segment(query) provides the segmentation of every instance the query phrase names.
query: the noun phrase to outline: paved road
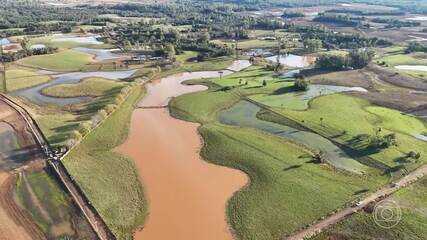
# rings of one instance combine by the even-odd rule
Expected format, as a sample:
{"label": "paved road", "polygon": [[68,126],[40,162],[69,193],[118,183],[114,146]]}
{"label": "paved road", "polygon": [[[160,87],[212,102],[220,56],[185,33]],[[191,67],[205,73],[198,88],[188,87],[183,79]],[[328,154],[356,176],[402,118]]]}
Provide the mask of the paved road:
{"label": "paved road", "polygon": [[398,190],[407,186],[426,175],[427,173],[427,165],[424,165],[402,178],[393,185],[389,185],[381,189],[370,195],[358,203],[358,205],[356,206],[346,208],[322,220],[308,228],[300,231],[291,236],[284,238],[287,240],[302,240],[316,235],[324,230],[330,226],[335,224],[339,222],[349,216],[361,210],[369,204],[378,200],[386,197],[392,194]]}

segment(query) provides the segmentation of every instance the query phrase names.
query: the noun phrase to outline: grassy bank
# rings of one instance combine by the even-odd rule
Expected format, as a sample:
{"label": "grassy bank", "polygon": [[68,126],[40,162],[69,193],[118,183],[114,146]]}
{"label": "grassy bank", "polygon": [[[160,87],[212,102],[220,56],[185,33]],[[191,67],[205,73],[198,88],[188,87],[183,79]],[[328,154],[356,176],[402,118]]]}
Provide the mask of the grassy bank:
{"label": "grassy bank", "polygon": [[115,152],[114,149],[122,143],[127,138],[131,115],[134,109],[134,105],[141,97],[143,90],[139,87],[135,87],[127,101],[121,105],[119,109],[110,116],[100,127],[95,130],[64,159],[64,164],[83,190],[88,198],[118,239],[131,239],[133,230],[142,224],[146,214],[146,204],[143,195],[143,191],[134,164],[132,160]]}
{"label": "grassy bank", "polygon": [[[173,115],[182,119],[199,122],[203,124],[199,130],[205,142],[201,153],[204,159],[213,163],[241,170],[248,174],[251,180],[250,185],[239,192],[230,200],[227,210],[228,220],[239,239],[278,239],[314,221],[351,201],[356,199],[366,190],[372,190],[385,182],[385,178],[378,176],[373,176],[369,178],[345,174],[333,170],[326,165],[312,163],[309,153],[303,148],[283,139],[254,129],[226,126],[218,123],[217,116],[219,111],[236,103],[240,98],[236,93],[237,89],[226,91],[222,91],[214,87],[207,91],[180,96],[171,101],[171,111]],[[268,88],[249,88],[239,88],[240,93],[247,94],[273,90]]]}
{"label": "grassy bank", "polygon": [[16,67],[11,67],[6,71],[6,75],[7,83],[6,81],[8,91],[13,91],[38,85],[50,81],[51,78],[48,76],[39,74],[34,70],[28,68]]}
{"label": "grassy bank", "polygon": [[57,85],[48,88],[42,89],[42,93],[49,96],[62,98],[67,97],[75,97],[86,96],[97,97],[106,94],[113,89],[117,88],[121,88],[124,84],[120,82],[101,78],[88,78],[76,84],[65,84]]}

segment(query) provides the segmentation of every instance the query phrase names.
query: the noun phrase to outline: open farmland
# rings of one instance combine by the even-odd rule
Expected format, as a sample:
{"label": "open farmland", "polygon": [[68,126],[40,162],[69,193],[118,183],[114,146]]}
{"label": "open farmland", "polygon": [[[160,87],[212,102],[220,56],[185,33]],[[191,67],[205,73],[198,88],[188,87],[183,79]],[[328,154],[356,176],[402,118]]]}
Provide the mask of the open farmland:
{"label": "open farmland", "polygon": [[[427,171],[427,5],[419,0],[389,0],[298,1],[270,0],[100,1],[96,0],[26,1],[0,1],[0,240],[37,240],[157,240],[161,239],[242,240],[276,240],[425,239],[425,175]],[[386,201],[391,201],[403,216],[386,231],[380,223],[388,221],[389,208],[383,215],[377,215]]]}

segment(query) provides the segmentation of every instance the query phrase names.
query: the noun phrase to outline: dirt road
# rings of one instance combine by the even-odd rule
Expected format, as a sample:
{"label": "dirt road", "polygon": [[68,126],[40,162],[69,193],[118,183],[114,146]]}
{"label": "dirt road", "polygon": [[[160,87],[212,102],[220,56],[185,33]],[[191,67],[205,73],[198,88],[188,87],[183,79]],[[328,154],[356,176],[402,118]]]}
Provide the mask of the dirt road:
{"label": "dirt road", "polygon": [[316,235],[325,229],[339,222],[349,216],[361,210],[369,204],[392,194],[398,190],[407,186],[427,174],[427,165],[423,165],[423,166],[405,176],[395,183],[395,184],[384,187],[359,202],[357,206],[349,207],[338,212],[317,223],[306,229],[300,231],[291,236],[284,238],[287,240],[302,240]]}

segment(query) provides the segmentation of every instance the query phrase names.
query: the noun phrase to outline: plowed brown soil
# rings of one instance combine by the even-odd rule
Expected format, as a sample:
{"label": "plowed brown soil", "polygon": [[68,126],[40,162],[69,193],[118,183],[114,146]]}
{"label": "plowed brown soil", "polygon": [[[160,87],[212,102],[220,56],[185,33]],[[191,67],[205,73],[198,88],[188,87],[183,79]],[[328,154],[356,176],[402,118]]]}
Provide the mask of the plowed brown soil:
{"label": "plowed brown soil", "polygon": [[[226,221],[226,203],[233,193],[246,184],[248,177],[239,171],[207,163],[200,158],[199,151],[202,145],[201,139],[197,132],[198,124],[186,122],[171,117],[166,109],[153,109],[135,109],[132,119],[130,134],[127,140],[118,150],[122,153],[133,158],[137,165],[149,204],[149,216],[143,229],[135,233],[135,240],[152,240],[165,239],[186,240],[190,239],[207,240],[225,240],[233,238]],[[199,86],[188,87],[179,84],[184,80],[202,77],[213,77],[212,71],[205,73],[182,74],[165,78],[148,86],[148,96],[138,105],[142,107],[155,107],[167,105],[169,98],[193,91],[199,91],[206,88]]]}

